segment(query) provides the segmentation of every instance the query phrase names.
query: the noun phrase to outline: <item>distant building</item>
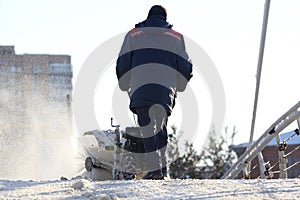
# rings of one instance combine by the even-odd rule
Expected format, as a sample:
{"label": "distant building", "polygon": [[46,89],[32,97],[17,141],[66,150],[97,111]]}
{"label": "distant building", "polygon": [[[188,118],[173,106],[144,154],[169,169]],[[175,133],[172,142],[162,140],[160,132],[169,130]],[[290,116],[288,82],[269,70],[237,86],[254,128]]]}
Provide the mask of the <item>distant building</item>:
{"label": "distant building", "polygon": [[[31,54],[24,54],[20,55],[15,53],[14,46],[0,46],[0,161],[4,159],[9,160],[13,158],[5,152],[14,150],[17,155],[20,151],[28,153],[33,146],[38,146],[39,148],[32,149],[32,154],[36,154],[37,149],[43,148],[49,145],[49,140],[63,141],[63,138],[72,136],[71,98],[72,92],[72,72],[71,57],[67,55]],[[40,159],[46,155],[35,155],[36,159]],[[63,142],[61,145],[69,146]],[[29,144],[24,144],[29,141]],[[57,149],[60,146],[56,145]]]}
{"label": "distant building", "polygon": [[42,111],[51,107],[52,105],[55,111],[66,112],[71,112],[70,105],[72,90],[72,72],[71,57],[67,55],[30,54],[25,54],[21,55],[15,54],[14,46],[0,46],[0,80],[1,112],[5,109],[11,114],[19,113],[15,117],[15,119],[20,127],[24,121],[24,128],[28,123],[26,120],[27,114],[25,113],[31,114],[32,111]]}
{"label": "distant building", "polygon": [[[284,133],[279,135],[282,142],[288,139],[290,140],[285,143],[287,144],[286,149],[284,149],[285,156],[287,153],[292,152],[288,157],[287,155],[287,167],[291,167],[288,171],[288,178],[293,178],[300,177],[300,148],[299,150],[300,142],[300,136],[295,133],[297,132],[293,131],[289,131],[291,132]],[[269,142],[269,144],[262,150],[262,154],[264,158],[264,162],[270,162],[270,166],[274,166],[271,172],[276,172],[273,174],[273,178],[279,178],[279,172],[278,174],[279,168],[278,162],[279,158],[278,153],[278,148],[279,148],[275,138]],[[259,171],[258,160],[257,156],[256,156],[251,163],[252,168],[251,177],[252,178],[254,178],[259,177],[260,173]],[[244,143],[237,145],[233,146],[233,149],[237,154],[239,158],[246,150],[248,146],[248,143]],[[240,173],[239,178],[243,177],[242,173]]]}
{"label": "distant building", "polygon": [[1,90],[9,88],[18,91],[17,97],[21,97],[28,94],[46,96],[50,103],[53,104],[57,103],[58,106],[66,105],[72,92],[72,72],[71,57],[67,55],[30,54],[17,55],[14,50],[14,46],[0,46],[0,66],[1,82],[0,88]]}

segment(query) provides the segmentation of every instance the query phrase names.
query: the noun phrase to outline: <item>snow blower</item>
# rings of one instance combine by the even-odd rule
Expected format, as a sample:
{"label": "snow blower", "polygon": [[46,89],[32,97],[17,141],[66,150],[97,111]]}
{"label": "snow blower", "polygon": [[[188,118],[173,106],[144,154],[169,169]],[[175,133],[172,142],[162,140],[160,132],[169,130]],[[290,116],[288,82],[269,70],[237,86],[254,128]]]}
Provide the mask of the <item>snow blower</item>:
{"label": "snow blower", "polygon": [[110,130],[104,131],[96,130],[85,132],[83,136],[91,135],[96,137],[97,142],[97,146],[93,145],[86,147],[86,151],[88,156],[85,160],[85,167],[88,172],[91,172],[95,169],[101,169],[102,173],[99,174],[97,179],[106,180],[112,179],[117,180],[125,179],[126,180],[138,179],[142,177],[144,169],[143,170],[144,156],[144,147],[143,140],[141,137],[141,132],[139,127],[127,127],[124,132],[120,130],[120,125],[113,125],[113,118],[111,118],[111,126],[116,130]]}

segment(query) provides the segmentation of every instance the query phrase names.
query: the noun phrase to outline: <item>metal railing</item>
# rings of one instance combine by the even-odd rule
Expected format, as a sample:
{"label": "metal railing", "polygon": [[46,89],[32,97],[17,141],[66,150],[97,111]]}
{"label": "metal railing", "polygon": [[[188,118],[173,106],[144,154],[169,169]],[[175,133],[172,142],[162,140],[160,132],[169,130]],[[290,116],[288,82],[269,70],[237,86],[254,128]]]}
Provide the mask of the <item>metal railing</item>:
{"label": "metal railing", "polygon": [[[247,164],[253,160],[258,155],[260,170],[261,178],[268,178],[268,173],[273,167],[264,162],[263,156],[261,152],[269,143],[272,139],[276,138],[278,149],[279,161],[275,164],[279,164],[279,178],[287,178],[287,170],[300,163],[296,163],[291,166],[287,167],[287,156],[294,152],[300,148],[297,147],[292,151],[287,154],[284,154],[284,150],[286,146],[286,142],[299,133],[300,125],[300,101],[290,109],[271,125],[262,135],[257,141],[252,143],[246,151],[241,155],[236,163],[223,175],[222,179],[228,179],[237,177],[242,170],[248,174],[252,172],[247,171]],[[297,121],[299,129],[295,129],[295,134],[283,141],[280,141],[279,135],[282,131],[284,129],[288,126],[295,121]]]}

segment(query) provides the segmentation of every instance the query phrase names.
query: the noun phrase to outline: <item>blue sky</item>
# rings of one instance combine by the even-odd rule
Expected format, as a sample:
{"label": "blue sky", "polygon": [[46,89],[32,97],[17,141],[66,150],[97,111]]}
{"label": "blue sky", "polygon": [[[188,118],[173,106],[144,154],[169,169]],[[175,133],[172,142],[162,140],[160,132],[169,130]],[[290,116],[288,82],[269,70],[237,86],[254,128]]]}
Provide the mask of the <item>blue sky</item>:
{"label": "blue sky", "polygon": [[[0,0],[0,45],[15,45],[16,54],[31,53],[66,54],[71,55],[75,81],[81,66],[90,53],[104,41],[120,33],[130,30],[135,24],[145,19],[150,7],[155,4],[160,4],[167,8],[169,22],[174,25],[174,29],[194,40],[204,49],[213,61],[219,72],[225,89],[226,101],[226,119],[223,126],[236,127],[238,132],[236,143],[247,141],[249,137],[255,88],[255,78],[263,13],[264,0],[198,0],[178,1],[170,0],[158,1],[146,0],[110,1],[88,0],[84,1],[76,0],[46,0],[42,1],[34,0],[21,1],[15,0]],[[300,62],[299,56],[300,48],[300,28],[299,24],[300,16],[300,1],[296,0],[271,1],[268,30],[263,67],[255,133],[255,139],[288,109],[300,100],[299,86]],[[205,103],[209,104],[209,95],[205,89],[205,83],[201,82],[201,75],[190,84],[201,85],[197,96],[205,102],[199,107],[203,119],[211,114]],[[110,109],[104,114],[98,112],[99,120],[111,117]],[[204,123],[200,131],[207,131],[209,123]],[[180,112],[175,112],[173,118],[180,119]],[[114,77],[113,68],[108,76]],[[95,105],[96,109],[102,105]]]}

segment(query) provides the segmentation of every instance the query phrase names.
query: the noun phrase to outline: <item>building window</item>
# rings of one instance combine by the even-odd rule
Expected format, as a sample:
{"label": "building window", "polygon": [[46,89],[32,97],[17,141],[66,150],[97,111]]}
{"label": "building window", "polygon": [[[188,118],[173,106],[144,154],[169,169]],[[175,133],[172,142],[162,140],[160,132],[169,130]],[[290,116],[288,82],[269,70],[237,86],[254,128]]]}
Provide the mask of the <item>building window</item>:
{"label": "building window", "polygon": [[15,77],[10,77],[8,81],[8,82],[10,86],[15,85],[16,81]]}
{"label": "building window", "polygon": [[49,88],[58,89],[58,88],[63,89],[71,89],[72,87],[71,79],[69,77],[65,76],[60,76],[54,75],[56,76],[50,76],[49,87]]}
{"label": "building window", "polygon": [[1,75],[5,75],[6,73],[5,67],[4,66],[0,66],[0,73]]}
{"label": "building window", "polygon": [[21,71],[22,73],[22,67],[16,67],[16,72],[20,73]]}
{"label": "building window", "polygon": [[16,72],[16,67],[15,66],[11,66],[10,68],[10,72]]}
{"label": "building window", "polygon": [[50,73],[59,74],[63,74],[72,73],[72,65],[68,64],[56,63],[52,63],[54,64],[50,64],[49,67],[49,71]]}
{"label": "building window", "polygon": [[[16,72],[19,73],[22,72],[22,67],[18,66],[16,67],[16,66],[11,66],[9,69],[10,72],[14,73]],[[1,72],[1,69],[0,69],[0,72]],[[1,68],[1,67],[0,67]]]}
{"label": "building window", "polygon": [[40,74],[42,70],[41,69],[40,67],[35,66],[32,68],[33,74]]}

